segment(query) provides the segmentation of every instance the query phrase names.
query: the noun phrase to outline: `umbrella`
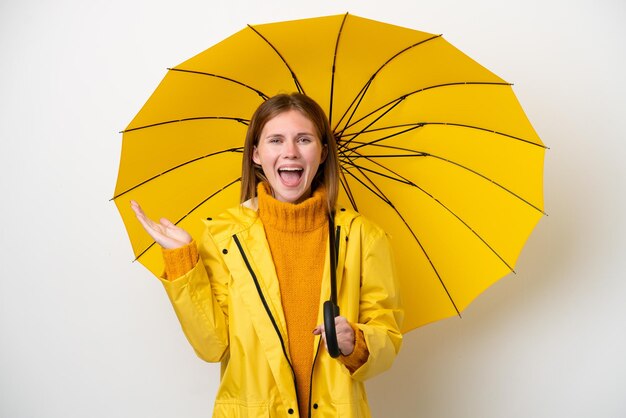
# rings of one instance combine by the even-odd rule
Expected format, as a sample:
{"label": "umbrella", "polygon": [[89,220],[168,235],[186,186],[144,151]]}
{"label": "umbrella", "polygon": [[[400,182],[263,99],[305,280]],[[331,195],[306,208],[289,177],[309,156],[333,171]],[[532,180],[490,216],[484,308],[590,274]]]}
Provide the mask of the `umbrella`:
{"label": "umbrella", "polygon": [[338,141],[341,169],[340,204],[353,208],[380,225],[391,237],[405,310],[404,332],[436,320],[457,315],[489,286],[512,271],[523,245],[543,213],[542,177],[545,148],[508,84],[439,36],[347,14],[249,26],[168,71],[159,86],[123,132],[121,160],[114,197],[137,259],[156,275],[162,272],[161,253],[134,218],[128,200],[138,200],[146,210],[171,219],[197,237],[203,224],[198,220],[238,204],[243,139],[249,118],[260,103],[275,94],[296,91],[312,96],[326,110]]}

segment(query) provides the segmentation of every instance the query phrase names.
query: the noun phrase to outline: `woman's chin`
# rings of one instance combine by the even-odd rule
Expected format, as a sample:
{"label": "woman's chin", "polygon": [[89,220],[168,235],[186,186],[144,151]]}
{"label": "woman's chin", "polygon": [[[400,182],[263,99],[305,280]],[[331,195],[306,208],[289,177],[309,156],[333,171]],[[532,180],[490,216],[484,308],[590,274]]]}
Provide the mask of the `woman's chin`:
{"label": "woman's chin", "polygon": [[302,190],[291,188],[287,188],[281,187],[281,190],[274,190],[274,195],[277,200],[288,203],[294,203],[292,204],[299,203],[306,199],[310,196],[310,190]]}

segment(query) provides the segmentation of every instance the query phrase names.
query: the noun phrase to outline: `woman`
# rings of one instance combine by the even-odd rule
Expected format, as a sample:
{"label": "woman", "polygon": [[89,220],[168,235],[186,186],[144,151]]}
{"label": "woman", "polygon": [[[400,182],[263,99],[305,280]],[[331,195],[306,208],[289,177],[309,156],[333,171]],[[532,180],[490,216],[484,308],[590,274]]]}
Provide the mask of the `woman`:
{"label": "woman", "polygon": [[[343,208],[335,212],[338,189],[338,160],[335,140],[323,110],[309,97],[296,93],[278,95],[264,102],[253,115],[247,132],[243,155],[241,205],[206,221],[206,231],[197,245],[188,233],[164,219],[157,223],[147,218],[137,203],[131,205],[146,231],[164,248],[165,272],[161,279],[188,339],[199,357],[207,361],[222,363],[222,377],[214,408],[214,417],[370,417],[363,381],[390,367],[401,345],[401,316],[389,246],[384,232],[354,212]],[[337,292],[341,314],[335,321],[340,357],[332,359],[319,342],[325,341],[321,305],[330,295],[328,243],[329,213],[333,213],[338,245]]]}

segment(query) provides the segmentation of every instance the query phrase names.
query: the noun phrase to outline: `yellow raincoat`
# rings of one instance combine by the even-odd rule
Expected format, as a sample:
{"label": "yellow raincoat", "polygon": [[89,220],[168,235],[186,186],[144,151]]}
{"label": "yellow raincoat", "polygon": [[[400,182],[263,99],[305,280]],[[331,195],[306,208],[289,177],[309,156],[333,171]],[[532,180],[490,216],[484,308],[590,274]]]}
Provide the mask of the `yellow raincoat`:
{"label": "yellow raincoat", "polygon": [[[222,361],[222,376],[214,407],[214,417],[223,418],[250,417],[299,417],[296,388],[288,350],[288,340],[278,281],[263,226],[254,207],[249,204],[226,211],[220,218],[206,220],[206,231],[199,244],[201,261],[189,273],[172,281],[162,280],[186,336],[199,357],[210,362]],[[343,364],[328,355],[319,336],[315,338],[314,357],[309,410],[311,418],[334,417],[371,417],[363,385],[365,380],[389,368],[400,348],[402,339],[400,328],[403,315],[399,303],[392,257],[385,233],[353,211],[340,209],[335,219],[339,244],[337,270],[337,293],[341,314],[363,331],[369,354],[368,361],[352,374]],[[329,299],[330,291],[329,257],[327,252],[321,290],[320,302]],[[322,302],[316,323],[323,323]]]}

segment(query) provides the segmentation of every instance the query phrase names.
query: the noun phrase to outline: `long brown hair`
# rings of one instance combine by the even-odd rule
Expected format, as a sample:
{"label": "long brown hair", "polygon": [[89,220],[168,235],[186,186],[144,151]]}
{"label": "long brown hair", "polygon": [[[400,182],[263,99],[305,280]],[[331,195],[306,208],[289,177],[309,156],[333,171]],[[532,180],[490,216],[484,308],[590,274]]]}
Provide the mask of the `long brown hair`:
{"label": "long brown hair", "polygon": [[329,211],[334,211],[337,200],[339,176],[339,167],[336,141],[329,124],[328,118],[321,107],[311,98],[298,92],[289,94],[279,94],[267,100],[259,106],[251,118],[247,131],[244,146],[242,166],[241,189],[241,203],[256,196],[258,182],[268,182],[261,167],[253,162],[253,149],[258,145],[261,133],[266,123],[279,114],[291,110],[297,110],[312,122],[322,143],[327,149],[327,155],[324,161],[320,166],[312,182],[311,189],[314,190],[323,183],[327,193],[327,202]]}

